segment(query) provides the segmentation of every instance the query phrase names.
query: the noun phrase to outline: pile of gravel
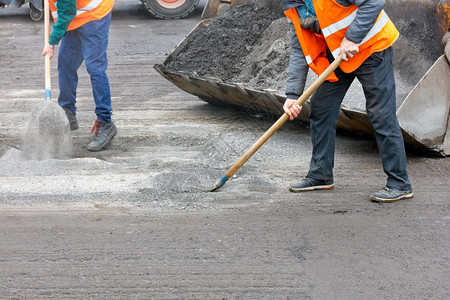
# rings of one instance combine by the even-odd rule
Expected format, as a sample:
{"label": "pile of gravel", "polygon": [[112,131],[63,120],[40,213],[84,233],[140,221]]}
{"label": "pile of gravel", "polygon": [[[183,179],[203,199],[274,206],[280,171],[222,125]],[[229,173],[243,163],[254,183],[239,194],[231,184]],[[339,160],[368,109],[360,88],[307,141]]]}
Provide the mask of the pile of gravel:
{"label": "pile of gravel", "polygon": [[[232,7],[221,16],[214,19],[206,26],[193,32],[183,50],[168,63],[166,67],[168,71],[195,73],[201,77],[215,77],[227,82],[247,82],[253,78],[260,78],[251,84],[258,84],[266,82],[260,74],[266,65],[269,60],[276,58],[276,54],[270,54],[272,51],[271,46],[266,44],[269,39],[265,38],[271,34],[266,31],[274,21],[282,19],[276,24],[282,24],[279,38],[286,39],[286,35],[289,28],[280,8],[279,10],[267,7],[261,8],[253,4]],[[280,68],[281,72],[286,69],[289,57],[286,57]],[[287,43],[283,42],[281,47],[286,49]],[[280,31],[280,26],[272,28]]]}

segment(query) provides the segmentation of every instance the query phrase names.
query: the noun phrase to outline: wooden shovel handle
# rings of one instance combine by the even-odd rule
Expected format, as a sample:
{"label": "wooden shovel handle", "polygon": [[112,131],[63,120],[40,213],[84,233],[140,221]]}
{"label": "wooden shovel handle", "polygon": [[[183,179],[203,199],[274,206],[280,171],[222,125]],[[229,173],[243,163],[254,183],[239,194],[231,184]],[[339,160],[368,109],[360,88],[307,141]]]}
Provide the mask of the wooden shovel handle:
{"label": "wooden shovel handle", "polygon": [[[46,96],[46,100],[49,100],[51,97],[50,93],[51,91],[51,80],[50,57],[49,55],[45,55],[45,84]],[[44,29],[45,33],[44,35],[45,37],[44,46],[48,44],[50,33],[50,15],[49,4],[48,0],[44,0],[44,24],[45,28]]]}
{"label": "wooden shovel handle", "polygon": [[[257,142],[255,142],[251,148],[229,169],[225,175],[227,179],[230,179],[237,171],[258,149],[289,119],[289,117],[285,112],[264,134]],[[299,98],[294,104],[301,105],[317,90],[317,89],[340,64],[342,62],[342,58],[340,56],[332,62],[328,67],[311,85]]]}

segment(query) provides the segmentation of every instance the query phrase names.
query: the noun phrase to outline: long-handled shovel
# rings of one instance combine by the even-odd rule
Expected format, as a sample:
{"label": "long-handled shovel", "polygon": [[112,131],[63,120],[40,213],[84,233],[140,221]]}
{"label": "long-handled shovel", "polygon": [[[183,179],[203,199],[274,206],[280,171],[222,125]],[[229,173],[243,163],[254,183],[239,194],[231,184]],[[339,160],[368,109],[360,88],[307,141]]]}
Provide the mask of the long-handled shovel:
{"label": "long-handled shovel", "polygon": [[[258,141],[254,143],[252,147],[227,171],[225,175],[218,180],[210,191],[214,191],[218,189],[224,185],[237,171],[269,138],[290,118],[285,112],[264,134]],[[294,105],[302,105],[313,93],[340,64],[342,62],[342,58],[339,56],[313,83],[299,98]]]}
{"label": "long-handled shovel", "polygon": [[[43,159],[57,158],[61,159],[70,157],[72,149],[72,141],[67,117],[63,109],[56,103],[51,100],[51,72],[50,57],[47,53],[45,57],[45,101],[41,103],[32,110],[30,119],[27,126],[26,132],[24,136],[24,142],[23,149],[26,157],[30,159],[45,160]],[[50,34],[50,14],[48,1],[44,0],[44,35],[45,41],[44,45],[48,42]]]}

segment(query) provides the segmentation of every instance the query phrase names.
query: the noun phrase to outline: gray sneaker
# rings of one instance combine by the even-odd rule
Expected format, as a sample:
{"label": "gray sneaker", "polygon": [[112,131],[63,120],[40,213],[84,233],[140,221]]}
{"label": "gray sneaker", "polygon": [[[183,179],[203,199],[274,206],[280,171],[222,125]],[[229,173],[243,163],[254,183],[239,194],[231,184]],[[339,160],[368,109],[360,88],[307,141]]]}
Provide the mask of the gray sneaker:
{"label": "gray sneaker", "polygon": [[413,194],[412,190],[408,190],[404,191],[398,189],[385,187],[385,188],[378,192],[372,194],[370,197],[371,200],[377,202],[387,203],[405,199],[413,198]]}
{"label": "gray sneaker", "polygon": [[66,108],[63,108],[65,112],[69,122],[70,128],[70,130],[75,130],[79,128],[76,116],[77,115],[70,110]]}
{"label": "gray sneaker", "polygon": [[329,190],[333,189],[334,185],[335,185],[333,181],[329,180],[330,181],[317,180],[309,178],[305,178],[300,181],[301,182],[291,184],[289,188],[290,192],[299,192],[317,190]]}
{"label": "gray sneaker", "polygon": [[95,131],[94,137],[91,143],[86,147],[90,151],[99,151],[105,148],[111,140],[116,134],[117,130],[115,126],[112,122],[108,122],[97,119],[93,127],[91,132],[94,133]]}

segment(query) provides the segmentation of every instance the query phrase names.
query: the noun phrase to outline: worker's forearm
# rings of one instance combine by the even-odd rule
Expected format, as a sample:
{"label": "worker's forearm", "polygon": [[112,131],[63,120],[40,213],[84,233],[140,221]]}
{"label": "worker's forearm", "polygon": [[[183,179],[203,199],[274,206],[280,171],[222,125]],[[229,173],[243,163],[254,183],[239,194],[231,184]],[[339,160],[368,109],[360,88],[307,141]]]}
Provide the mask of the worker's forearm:
{"label": "worker's forearm", "polygon": [[346,5],[352,4],[358,7],[358,11],[355,19],[348,28],[346,32],[346,38],[351,41],[356,43],[360,43],[364,38],[375,23],[378,16],[384,6],[385,2],[384,0],[337,0],[338,3]]}
{"label": "worker's forearm", "polygon": [[58,14],[56,23],[53,25],[53,29],[49,40],[49,44],[57,45],[61,39],[65,34],[69,25],[76,16],[77,9],[76,4],[76,0],[57,0],[57,12]]}
{"label": "worker's forearm", "polygon": [[288,98],[298,98],[303,92],[306,83],[306,79],[308,72],[308,66],[305,58],[294,29],[292,24],[291,26],[291,48],[290,59],[289,63],[288,78],[286,84],[286,89],[285,93]]}

